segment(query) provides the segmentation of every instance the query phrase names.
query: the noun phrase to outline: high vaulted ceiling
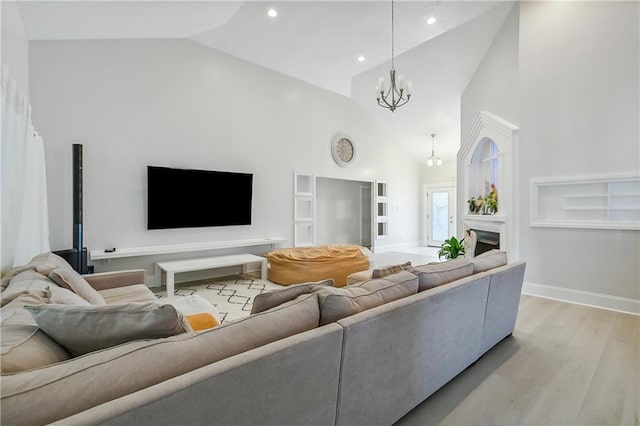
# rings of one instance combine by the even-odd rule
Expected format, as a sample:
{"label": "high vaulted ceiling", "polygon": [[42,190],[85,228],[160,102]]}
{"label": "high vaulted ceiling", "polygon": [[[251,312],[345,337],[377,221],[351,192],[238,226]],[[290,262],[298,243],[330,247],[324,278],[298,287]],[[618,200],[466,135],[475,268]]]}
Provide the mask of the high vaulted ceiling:
{"label": "high vaulted ceiling", "polygon": [[[463,1],[398,1],[395,5],[395,44],[396,68],[414,82],[414,94],[411,103],[392,114],[376,105],[372,93],[378,77],[387,76],[391,55],[391,1],[200,1],[21,1],[19,6],[29,39],[35,40],[119,39],[126,38],[186,38],[354,99],[397,141],[411,154],[426,161],[426,152],[430,150],[430,132],[442,135],[439,156],[453,160],[459,144],[459,98],[509,10],[511,2]],[[277,10],[278,16],[272,19],[266,15],[269,8]],[[425,23],[431,15],[437,19],[431,26]],[[365,57],[364,63],[356,59],[361,55]]]}

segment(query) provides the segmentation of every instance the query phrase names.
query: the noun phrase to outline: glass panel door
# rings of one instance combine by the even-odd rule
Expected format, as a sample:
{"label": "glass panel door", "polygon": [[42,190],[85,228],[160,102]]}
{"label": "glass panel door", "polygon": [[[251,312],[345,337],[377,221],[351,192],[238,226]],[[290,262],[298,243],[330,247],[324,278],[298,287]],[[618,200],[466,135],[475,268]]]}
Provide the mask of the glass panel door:
{"label": "glass panel door", "polygon": [[425,220],[426,238],[428,245],[433,246],[441,246],[444,241],[455,234],[455,188],[452,186],[440,186],[438,187],[426,187],[425,192],[426,216]]}
{"label": "glass panel door", "polygon": [[432,196],[431,211],[431,217],[432,241],[440,243],[449,238],[449,191],[444,191],[438,192],[434,191]]}

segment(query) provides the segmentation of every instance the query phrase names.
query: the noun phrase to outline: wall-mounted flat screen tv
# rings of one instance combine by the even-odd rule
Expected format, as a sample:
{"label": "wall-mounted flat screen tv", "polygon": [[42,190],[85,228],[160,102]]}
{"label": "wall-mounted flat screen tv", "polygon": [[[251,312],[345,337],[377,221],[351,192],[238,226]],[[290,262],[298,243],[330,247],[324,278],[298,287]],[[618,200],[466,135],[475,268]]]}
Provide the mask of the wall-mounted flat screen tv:
{"label": "wall-mounted flat screen tv", "polygon": [[147,180],[148,186],[148,212],[147,229],[157,229],[246,225],[251,225],[253,174],[241,173],[148,166]]}

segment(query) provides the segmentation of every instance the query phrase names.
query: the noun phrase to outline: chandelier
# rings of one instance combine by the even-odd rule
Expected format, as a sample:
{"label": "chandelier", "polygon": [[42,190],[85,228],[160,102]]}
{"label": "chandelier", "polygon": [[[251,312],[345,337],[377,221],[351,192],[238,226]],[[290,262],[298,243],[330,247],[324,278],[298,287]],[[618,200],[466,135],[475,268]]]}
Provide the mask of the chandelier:
{"label": "chandelier", "polygon": [[435,157],[434,150],[435,138],[436,134],[431,134],[432,140],[432,147],[431,156],[428,158],[427,163],[428,167],[433,167],[435,161],[436,166],[438,166],[442,165],[442,161],[439,157]]}
{"label": "chandelier", "polygon": [[380,78],[376,87],[376,97],[378,104],[384,108],[390,109],[392,113],[398,107],[407,103],[411,96],[410,92],[412,83],[410,81],[406,82],[403,75],[399,75],[396,81],[396,71],[394,65],[394,1],[392,0],[391,5],[391,63],[390,78],[388,86],[384,78]]}

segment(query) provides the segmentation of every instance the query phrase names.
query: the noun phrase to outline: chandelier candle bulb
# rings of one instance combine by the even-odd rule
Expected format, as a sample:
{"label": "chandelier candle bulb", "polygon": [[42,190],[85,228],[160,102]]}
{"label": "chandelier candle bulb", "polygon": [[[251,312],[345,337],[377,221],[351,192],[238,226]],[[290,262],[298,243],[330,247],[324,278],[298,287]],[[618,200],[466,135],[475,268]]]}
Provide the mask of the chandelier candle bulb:
{"label": "chandelier candle bulb", "polygon": [[411,80],[410,82],[409,80],[406,84],[406,94],[409,95],[411,94],[412,84]]}
{"label": "chandelier candle bulb", "polygon": [[405,80],[404,75],[400,74],[398,78],[398,85],[401,90],[403,90],[405,87]]}

